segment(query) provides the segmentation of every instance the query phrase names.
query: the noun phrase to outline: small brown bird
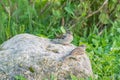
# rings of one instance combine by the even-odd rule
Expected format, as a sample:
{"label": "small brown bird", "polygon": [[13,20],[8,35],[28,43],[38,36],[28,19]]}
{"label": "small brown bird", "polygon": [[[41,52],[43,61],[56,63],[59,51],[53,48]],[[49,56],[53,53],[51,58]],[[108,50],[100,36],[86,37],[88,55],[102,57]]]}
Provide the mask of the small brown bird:
{"label": "small brown bird", "polygon": [[73,39],[73,37],[72,32],[68,31],[67,33],[63,34],[63,36],[59,39],[53,39],[54,44],[55,43],[62,44],[66,45],[71,43]]}
{"label": "small brown bird", "polygon": [[73,55],[80,55],[85,54],[85,52],[86,46],[84,45],[82,45],[72,50],[70,54]]}
{"label": "small brown bird", "polygon": [[85,45],[82,45],[74,49],[70,52],[70,54],[65,57],[64,56],[64,61],[71,60],[75,60],[76,61],[80,60],[81,55],[84,55],[85,53],[85,49],[86,49]]}

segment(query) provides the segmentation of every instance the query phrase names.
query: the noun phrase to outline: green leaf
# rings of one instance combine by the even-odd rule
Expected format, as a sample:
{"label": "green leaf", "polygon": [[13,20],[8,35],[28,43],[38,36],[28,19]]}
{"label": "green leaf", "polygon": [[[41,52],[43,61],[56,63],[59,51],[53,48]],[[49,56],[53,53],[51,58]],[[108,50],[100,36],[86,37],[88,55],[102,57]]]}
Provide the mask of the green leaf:
{"label": "green leaf", "polygon": [[60,18],[61,18],[61,15],[60,10],[58,10],[52,9],[52,12],[55,17]]}
{"label": "green leaf", "polygon": [[120,4],[118,4],[116,8],[115,16],[118,18],[120,18],[119,13],[120,15]]}
{"label": "green leaf", "polygon": [[13,78],[15,78],[15,80],[28,80],[23,76],[21,75],[17,75]]}
{"label": "green leaf", "polygon": [[117,28],[117,32],[120,33],[120,28]]}
{"label": "green leaf", "polygon": [[50,80],[57,80],[57,76],[56,78],[52,73],[50,76]]}
{"label": "green leaf", "polygon": [[74,80],[78,80],[77,77],[72,74],[71,75],[71,79]]}
{"label": "green leaf", "polygon": [[66,33],[66,31],[62,25],[60,28],[62,32],[62,33]]}
{"label": "green leaf", "polygon": [[99,18],[100,22],[104,24],[108,24],[109,17],[108,14],[104,13],[101,13],[99,16]]}
{"label": "green leaf", "polygon": [[68,3],[68,5],[64,8],[67,13],[73,15],[74,17],[74,13],[70,3]]}

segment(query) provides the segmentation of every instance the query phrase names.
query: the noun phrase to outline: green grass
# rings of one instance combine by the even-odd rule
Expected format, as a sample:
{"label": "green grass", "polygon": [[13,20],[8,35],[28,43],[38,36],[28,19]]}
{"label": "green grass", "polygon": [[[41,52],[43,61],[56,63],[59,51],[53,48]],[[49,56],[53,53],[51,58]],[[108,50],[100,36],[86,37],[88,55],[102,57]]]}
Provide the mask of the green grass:
{"label": "green grass", "polygon": [[[41,1],[41,5],[39,1],[40,0],[36,0],[36,2],[33,1],[33,3],[29,4],[28,0],[14,0],[10,2],[7,0],[2,0],[1,4],[0,5],[0,44],[1,44],[6,40],[7,40],[17,34],[24,33],[29,33],[34,34],[38,36],[42,36],[50,38],[54,38],[56,34],[58,34],[62,33],[61,26],[61,18],[65,17],[66,18],[66,22],[70,20],[73,16],[71,18],[71,14],[74,15],[71,9],[68,8],[73,7],[68,5],[67,6],[65,9],[67,12],[65,12],[61,10],[60,3],[58,2],[54,3],[45,9],[44,13],[40,13],[40,9],[41,11],[43,9],[45,4],[47,4],[47,1]],[[77,26],[80,26],[82,22],[76,24],[77,27],[75,27],[71,29],[71,25],[67,24],[67,28],[66,26],[62,26],[66,29],[70,29],[72,30],[74,35],[74,39],[72,43],[76,45],[86,44],[87,48],[86,51],[88,55],[90,58],[94,74],[97,76],[98,76],[96,80],[120,80],[120,19],[117,20],[113,22],[109,22],[112,24],[111,25],[107,25],[101,30],[103,34],[99,34],[100,32],[98,28],[96,27],[97,25],[93,23],[93,26],[86,26],[85,28],[79,27]],[[74,75],[73,77],[72,75],[73,80],[77,80]],[[17,79],[21,78],[21,76],[16,76]],[[8,11],[8,12],[5,11],[6,7]],[[55,9],[59,7],[59,10]],[[7,13],[10,11],[12,13]],[[88,79],[86,80],[90,80],[92,79]],[[69,14],[67,14],[67,13],[68,11]],[[53,1],[55,0],[50,0]],[[10,6],[10,10],[9,8]]]}

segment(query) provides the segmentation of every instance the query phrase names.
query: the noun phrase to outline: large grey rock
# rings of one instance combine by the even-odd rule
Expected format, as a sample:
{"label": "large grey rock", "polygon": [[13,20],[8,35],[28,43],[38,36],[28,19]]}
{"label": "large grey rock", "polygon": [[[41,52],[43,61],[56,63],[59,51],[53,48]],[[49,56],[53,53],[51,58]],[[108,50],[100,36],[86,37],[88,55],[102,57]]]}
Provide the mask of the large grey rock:
{"label": "large grey rock", "polygon": [[[17,35],[5,42],[0,46],[0,80],[14,80],[14,77],[20,75],[22,75],[29,80],[41,80],[46,79],[50,80],[50,76],[53,75],[58,79],[56,80],[66,80],[67,78],[70,79],[70,74],[72,74],[80,78],[86,78],[90,76],[92,76],[92,71],[90,61],[86,54],[85,53],[81,55],[81,54],[76,56],[72,54],[71,53],[72,50],[76,48],[77,47],[71,44],[67,45],[57,44],[54,43],[49,39],[39,37],[29,34],[20,34],[18,35]],[[75,58],[72,58],[73,57]]]}

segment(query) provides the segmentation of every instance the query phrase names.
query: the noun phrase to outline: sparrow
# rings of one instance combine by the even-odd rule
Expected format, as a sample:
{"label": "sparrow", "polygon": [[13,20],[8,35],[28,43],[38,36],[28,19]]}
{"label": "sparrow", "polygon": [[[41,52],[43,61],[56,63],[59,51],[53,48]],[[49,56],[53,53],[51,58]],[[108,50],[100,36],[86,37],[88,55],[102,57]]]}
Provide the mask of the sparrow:
{"label": "sparrow", "polygon": [[52,40],[54,43],[66,45],[71,43],[73,40],[73,36],[72,32],[69,31],[65,33],[65,35],[64,33],[62,37],[58,39],[54,39]]}
{"label": "sparrow", "polygon": [[84,45],[80,45],[82,46],[79,46],[74,49],[70,52],[70,54],[65,57],[63,57],[65,61],[66,60],[73,60],[78,61],[80,59],[81,55],[84,55],[85,54],[86,46]]}
{"label": "sparrow", "polygon": [[72,50],[70,54],[73,55],[80,55],[85,54],[86,46],[85,45],[81,45],[76,48]]}

